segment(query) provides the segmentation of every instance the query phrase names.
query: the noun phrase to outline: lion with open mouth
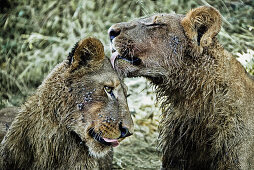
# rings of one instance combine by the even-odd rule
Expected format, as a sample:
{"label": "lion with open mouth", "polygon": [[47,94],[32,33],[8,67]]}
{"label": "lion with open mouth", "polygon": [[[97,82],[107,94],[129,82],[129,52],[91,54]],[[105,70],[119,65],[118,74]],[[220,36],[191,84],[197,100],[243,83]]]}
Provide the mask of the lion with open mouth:
{"label": "lion with open mouth", "polygon": [[120,75],[127,77],[136,77],[143,76],[148,79],[155,85],[158,99],[161,101],[161,106],[163,113],[160,128],[159,144],[162,150],[162,168],[165,169],[221,170],[232,169],[254,169],[254,153],[253,149],[254,143],[254,78],[248,74],[240,63],[228,52],[221,46],[216,37],[220,30],[222,21],[220,13],[214,8],[210,6],[202,6],[192,10],[185,15],[175,14],[156,14],[149,17],[140,18],[129,22],[118,23],[112,26],[109,30],[109,36],[112,48],[112,52],[111,63]]}
{"label": "lion with open mouth", "polygon": [[[4,138],[1,144],[1,154],[0,169],[91,169],[96,168],[109,169],[112,162],[112,147],[118,146],[120,141],[129,136],[133,133],[133,122],[128,107],[126,97],[126,90],[124,85],[119,79],[116,73],[113,69],[108,58],[105,57],[104,48],[101,42],[94,38],[87,38],[80,41],[76,44],[66,60],[56,66],[42,83],[33,96],[30,97],[25,104],[21,106],[18,114]],[[108,165],[98,165],[99,159],[102,164]]]}

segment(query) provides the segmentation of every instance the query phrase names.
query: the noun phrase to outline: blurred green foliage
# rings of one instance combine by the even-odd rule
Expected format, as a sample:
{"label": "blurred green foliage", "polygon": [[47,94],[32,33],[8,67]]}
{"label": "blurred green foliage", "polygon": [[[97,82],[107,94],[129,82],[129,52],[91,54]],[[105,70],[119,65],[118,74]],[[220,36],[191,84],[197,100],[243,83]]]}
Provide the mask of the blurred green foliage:
{"label": "blurred green foliage", "polygon": [[219,36],[221,42],[225,48],[234,54],[237,52],[243,52],[247,49],[254,49],[254,0],[199,0],[195,1],[183,0],[106,0],[43,0],[39,1],[35,0],[2,0],[0,6],[0,90],[0,108],[12,105],[20,105],[24,100],[26,96],[31,94],[53,67],[67,56],[73,44],[83,37],[92,36],[99,38],[104,44],[107,55],[110,55],[109,50],[109,43],[107,34],[107,30],[112,24],[130,20],[134,18],[160,12],[168,13],[173,12],[185,14],[190,9],[201,5],[205,5],[209,4],[215,7],[222,13],[224,22],[222,30]]}

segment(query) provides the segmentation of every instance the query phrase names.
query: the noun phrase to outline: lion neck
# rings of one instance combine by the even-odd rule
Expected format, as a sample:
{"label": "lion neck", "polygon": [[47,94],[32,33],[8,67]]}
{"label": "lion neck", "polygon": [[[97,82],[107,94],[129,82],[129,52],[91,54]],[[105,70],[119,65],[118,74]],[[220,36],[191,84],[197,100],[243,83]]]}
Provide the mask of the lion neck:
{"label": "lion neck", "polygon": [[[161,102],[170,103],[170,107],[178,108],[182,113],[185,109],[194,114],[198,112],[204,112],[204,109],[200,108],[200,105],[207,107],[211,105],[211,97],[215,94],[225,94],[228,90],[228,83],[222,70],[225,66],[221,65],[221,58],[226,58],[223,56],[218,56],[217,54],[223,53],[224,49],[216,42],[212,48],[204,50],[203,55],[195,56],[190,56],[188,51],[186,57],[176,57],[177,59],[172,63],[173,60],[169,61],[164,65],[161,65],[162,69],[160,70],[167,70],[167,72],[164,71],[162,76],[153,78],[149,78],[156,87],[157,96]],[[211,111],[208,109],[209,113]]]}
{"label": "lion neck", "polygon": [[44,115],[45,110],[42,110],[48,106],[38,106],[38,96],[34,95],[23,105],[19,114],[13,123],[2,144],[3,149],[2,153],[4,153],[3,161],[6,162],[7,166],[19,168],[21,167],[27,169],[64,169],[68,168],[89,169],[95,165],[95,159],[91,157],[85,144],[80,142],[80,140],[67,130],[65,126],[57,121],[54,117],[54,111],[49,109],[47,110],[48,114]]}
{"label": "lion neck", "polygon": [[[205,54],[196,58],[191,58],[187,56],[180,67],[171,68],[167,65],[169,71],[167,75],[163,76],[160,81],[151,79],[156,87],[157,95],[158,99],[161,103],[161,107],[163,112],[162,118],[160,135],[161,141],[160,145],[164,151],[170,153],[169,160],[177,157],[182,154],[181,158],[186,158],[186,160],[192,160],[193,154],[194,152],[201,153],[194,159],[209,160],[209,158],[206,159],[208,152],[213,152],[212,154],[219,156],[222,155],[228,155],[228,153],[237,153],[235,152],[230,152],[226,149],[237,149],[236,145],[242,140],[245,133],[239,110],[232,99],[230,85],[225,78],[222,71],[223,66],[219,60],[225,56],[217,56],[213,51],[224,50],[217,46],[215,48],[205,51]],[[224,148],[225,145],[229,145],[233,148]],[[240,127],[244,131],[237,131]],[[181,143],[184,145],[176,145],[176,143]],[[202,148],[202,151],[198,151],[198,148]],[[216,147],[212,144],[216,142]],[[193,59],[194,63],[189,61]],[[175,146],[183,146],[182,148]],[[189,150],[189,152],[185,152],[185,150]],[[236,155],[232,155],[234,158]]]}

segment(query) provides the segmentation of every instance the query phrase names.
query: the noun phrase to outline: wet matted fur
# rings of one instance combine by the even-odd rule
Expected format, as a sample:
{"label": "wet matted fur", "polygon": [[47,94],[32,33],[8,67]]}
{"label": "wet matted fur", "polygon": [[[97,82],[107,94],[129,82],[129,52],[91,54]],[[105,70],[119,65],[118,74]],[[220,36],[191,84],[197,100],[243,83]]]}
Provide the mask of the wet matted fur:
{"label": "wet matted fur", "polygon": [[11,125],[12,122],[17,115],[18,113],[18,108],[16,107],[6,107],[8,108],[4,108],[0,110],[0,141],[2,141],[3,137],[4,137],[8,130]]}
{"label": "wet matted fur", "polygon": [[143,76],[149,79],[156,87],[157,97],[161,104],[163,112],[160,128],[159,142],[162,149],[162,167],[166,169],[218,169],[222,170],[229,169],[254,169],[254,79],[250,76],[236,59],[220,45],[216,37],[220,30],[221,26],[221,15],[217,10],[209,6],[203,6],[192,10],[185,15],[173,14],[158,14],[128,22],[115,24],[109,30],[109,34],[112,46],[112,55],[111,60],[112,64],[115,68],[122,76],[133,77]]}
{"label": "wet matted fur", "polygon": [[[104,48],[101,42],[94,38],[87,38],[78,42],[73,49],[66,60],[56,66],[42,83],[33,96],[30,97],[25,104],[21,106],[18,114],[1,143],[1,152],[0,169],[92,169],[96,168],[109,169],[112,162],[112,146],[117,146],[121,140],[130,135],[133,129],[133,122],[131,118],[126,100],[126,91],[109,61],[104,54]],[[100,159],[102,164],[98,165],[98,159]]]}

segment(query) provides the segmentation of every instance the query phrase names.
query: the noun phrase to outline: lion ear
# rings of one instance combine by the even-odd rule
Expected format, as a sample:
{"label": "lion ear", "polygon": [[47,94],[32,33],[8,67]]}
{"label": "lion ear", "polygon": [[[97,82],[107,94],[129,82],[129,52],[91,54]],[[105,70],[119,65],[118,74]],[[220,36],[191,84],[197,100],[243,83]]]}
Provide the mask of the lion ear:
{"label": "lion ear", "polygon": [[91,66],[95,65],[99,63],[103,60],[105,56],[104,53],[104,49],[103,45],[99,39],[89,37],[78,42],[76,44],[73,48],[68,57],[69,64],[70,64],[72,69],[70,70],[74,70],[77,69],[82,66]]}
{"label": "lion ear", "polygon": [[202,54],[203,48],[203,47],[207,47],[211,44],[213,39],[219,32],[221,28],[221,16],[219,12],[214,8],[210,6],[203,6],[194,9],[187,13],[187,15],[182,19],[181,23],[184,29],[186,35],[199,50]]}

